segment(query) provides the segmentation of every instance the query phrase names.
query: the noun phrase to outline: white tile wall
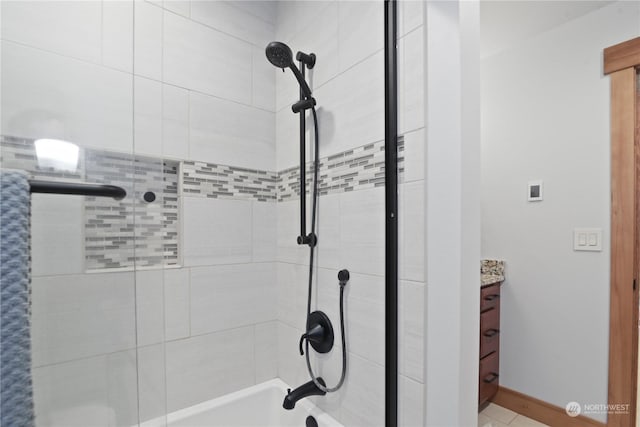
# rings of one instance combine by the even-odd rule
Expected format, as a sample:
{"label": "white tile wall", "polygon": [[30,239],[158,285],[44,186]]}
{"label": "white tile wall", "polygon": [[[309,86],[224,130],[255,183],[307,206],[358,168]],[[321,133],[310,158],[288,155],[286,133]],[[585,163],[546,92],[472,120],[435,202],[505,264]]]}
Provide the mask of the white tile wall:
{"label": "white tile wall", "polygon": [[399,131],[402,133],[414,130],[424,126],[424,118],[425,114],[424,105],[424,37],[421,25],[402,38],[399,42],[399,100]]}
{"label": "white tile wall", "polygon": [[384,276],[384,221],[385,217],[384,210],[384,187],[366,190],[342,194],[340,202],[340,227],[341,231],[340,242],[342,264],[353,272],[379,275]]}
{"label": "white tile wall", "polygon": [[277,208],[276,203],[252,202],[251,201],[252,209],[252,262],[275,262],[277,258]]}
{"label": "white tile wall", "polygon": [[274,113],[223,99],[191,92],[189,97],[190,149],[190,158],[201,161],[265,170],[272,170],[275,162],[275,132]]}
{"label": "white tile wall", "polygon": [[96,355],[110,353],[135,347],[135,335],[134,278],[132,273],[85,274],[83,275],[34,277],[32,281],[32,322],[33,366],[39,366]]}
{"label": "white tile wall", "polygon": [[190,266],[237,263],[246,263],[251,261],[252,251],[251,208],[251,201],[220,199],[211,199],[195,197],[185,197],[183,207],[183,249],[185,265]]}
{"label": "white tile wall", "polygon": [[137,343],[140,346],[160,343],[164,341],[165,315],[164,305],[165,301],[164,294],[164,285],[163,283],[164,275],[162,270],[145,270],[135,272],[135,287]]}
{"label": "white tile wall", "polygon": [[165,334],[166,340],[172,340],[184,338],[190,335],[190,272],[186,267],[181,269],[168,269],[164,271],[165,325]]}
{"label": "white tile wall", "polygon": [[83,252],[83,238],[82,229],[77,225],[83,223],[83,199],[75,196],[67,196],[39,194],[31,196],[31,242],[32,272],[33,276],[69,274],[78,274],[82,272],[84,267]]}
{"label": "white tile wall", "polygon": [[252,46],[252,60],[253,64],[252,73],[252,105],[259,108],[274,112],[275,110],[275,73],[277,70],[265,59],[265,46]]}
{"label": "white tile wall", "polygon": [[164,12],[163,61],[163,76],[164,82],[246,104],[251,104],[251,92],[252,56],[250,44],[210,28],[174,14]]}
{"label": "white tile wall", "polygon": [[187,90],[174,86],[164,84],[162,88],[162,152],[165,157],[169,157],[182,159],[189,158],[188,150],[189,132],[189,96]]}
{"label": "white tile wall", "polygon": [[132,75],[73,59],[7,42],[2,42],[2,133],[33,138],[47,137],[63,139],[84,146],[130,152],[132,145]]}
{"label": "white tile wall", "polygon": [[424,383],[424,317],[425,295],[425,287],[424,283],[404,281],[399,281],[400,324],[399,329],[399,359],[400,373],[420,383]]}
{"label": "white tile wall", "polygon": [[165,366],[165,344],[158,344],[150,346],[140,347],[137,352],[137,373],[134,367],[134,375],[137,375],[139,395],[139,408],[141,420],[148,420],[157,418],[166,415],[166,389]]}
{"label": "white tile wall", "polygon": [[277,337],[278,336],[277,321],[256,324],[254,329],[255,351],[255,365],[256,369],[255,376],[255,382],[260,383],[277,377],[278,368]]}
{"label": "white tile wall", "polygon": [[2,40],[9,40],[41,49],[99,64],[101,60],[101,43],[102,39],[101,28],[102,13],[101,2],[82,2],[66,1],[54,2],[11,1],[2,3]]}
{"label": "white tile wall", "polygon": [[252,14],[248,13],[243,9],[236,7],[235,2],[229,1],[191,1],[191,19],[195,21],[200,22],[227,34],[261,47],[264,49],[267,43],[273,40],[274,30],[274,24]]}
{"label": "white tile wall", "polygon": [[196,268],[192,268],[190,281],[191,285],[191,335],[197,335],[256,324],[276,319],[276,272],[275,265],[271,263],[253,263]]}
{"label": "white tile wall", "polygon": [[166,344],[167,400],[167,410],[171,412],[254,384],[255,377],[254,356],[254,326],[249,326],[170,342]]}
{"label": "white tile wall", "polygon": [[[362,60],[383,49],[384,37],[384,9],[378,2],[372,1],[340,1],[339,6],[339,51],[338,60],[340,67],[340,71],[344,71]],[[365,86],[370,90],[373,86]],[[378,68],[383,71],[383,66]]]}
{"label": "white tile wall", "polygon": [[86,426],[105,427],[131,425],[137,422],[137,412],[135,351],[130,350],[53,365],[34,368],[33,374],[34,382],[34,405],[39,425],[66,427],[82,427]]}
{"label": "white tile wall", "polygon": [[134,3],[135,18],[134,33],[134,72],[139,75],[158,80],[162,80],[163,76],[162,62],[163,58],[163,10],[160,8],[150,3],[142,1],[138,1]]}
{"label": "white tile wall", "polygon": [[401,279],[411,280],[421,282],[425,282],[425,265],[426,259],[424,239],[419,236],[424,236],[425,225],[424,216],[425,208],[424,181],[421,180],[408,183],[401,184],[399,193],[400,212],[399,231],[400,235],[399,244],[399,275]]}
{"label": "white tile wall", "polygon": [[116,1],[102,2],[102,62],[105,66],[128,72],[132,72],[133,68],[134,55],[133,54],[134,40],[133,36],[134,32],[134,6],[133,2]]}
{"label": "white tile wall", "polygon": [[137,76],[134,79],[134,149],[136,154],[144,154],[158,157],[162,157],[163,152],[162,148],[162,128],[163,86],[160,82]]}

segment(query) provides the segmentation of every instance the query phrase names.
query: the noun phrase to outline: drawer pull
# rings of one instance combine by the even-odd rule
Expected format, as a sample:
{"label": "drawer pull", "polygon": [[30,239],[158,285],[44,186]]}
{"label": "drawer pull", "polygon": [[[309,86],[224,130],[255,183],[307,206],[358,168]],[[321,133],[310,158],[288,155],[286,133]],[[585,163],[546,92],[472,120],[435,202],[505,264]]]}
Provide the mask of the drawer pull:
{"label": "drawer pull", "polygon": [[499,375],[495,373],[490,373],[490,374],[486,376],[483,380],[484,383],[491,383],[495,381],[499,378]]}
{"label": "drawer pull", "polygon": [[500,298],[500,295],[498,294],[491,294],[484,297],[485,302],[486,301],[493,301]]}
{"label": "drawer pull", "polygon": [[493,337],[499,333],[500,332],[498,329],[492,328],[487,330],[482,334],[486,337],[489,338]]}

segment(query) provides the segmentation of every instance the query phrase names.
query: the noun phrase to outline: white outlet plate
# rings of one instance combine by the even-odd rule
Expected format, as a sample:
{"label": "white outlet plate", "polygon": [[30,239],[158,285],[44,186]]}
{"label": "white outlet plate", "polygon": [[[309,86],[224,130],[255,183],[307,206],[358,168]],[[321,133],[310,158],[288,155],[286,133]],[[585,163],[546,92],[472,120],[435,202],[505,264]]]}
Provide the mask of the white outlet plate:
{"label": "white outlet plate", "polygon": [[602,229],[598,228],[574,228],[574,251],[602,251]]}

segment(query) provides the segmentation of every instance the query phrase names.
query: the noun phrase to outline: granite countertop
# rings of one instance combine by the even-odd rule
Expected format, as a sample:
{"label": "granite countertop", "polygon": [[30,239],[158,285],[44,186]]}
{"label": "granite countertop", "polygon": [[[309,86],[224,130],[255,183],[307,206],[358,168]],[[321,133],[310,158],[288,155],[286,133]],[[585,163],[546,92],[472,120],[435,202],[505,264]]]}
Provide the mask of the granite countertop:
{"label": "granite countertop", "polygon": [[481,286],[485,286],[504,281],[504,260],[481,260]]}

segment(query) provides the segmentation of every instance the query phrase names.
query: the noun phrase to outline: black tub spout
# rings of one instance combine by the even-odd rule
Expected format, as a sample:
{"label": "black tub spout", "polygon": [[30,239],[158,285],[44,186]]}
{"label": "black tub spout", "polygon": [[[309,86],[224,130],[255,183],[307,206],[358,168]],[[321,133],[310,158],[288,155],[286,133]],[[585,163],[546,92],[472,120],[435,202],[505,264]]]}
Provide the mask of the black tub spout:
{"label": "black tub spout", "polygon": [[[288,389],[288,394],[284,397],[283,408],[289,410],[294,409],[296,402],[303,398],[315,395],[325,395],[326,393],[317,387],[313,380],[306,383],[293,390]],[[319,376],[316,380],[323,386],[327,386],[326,385],[322,378]]]}

